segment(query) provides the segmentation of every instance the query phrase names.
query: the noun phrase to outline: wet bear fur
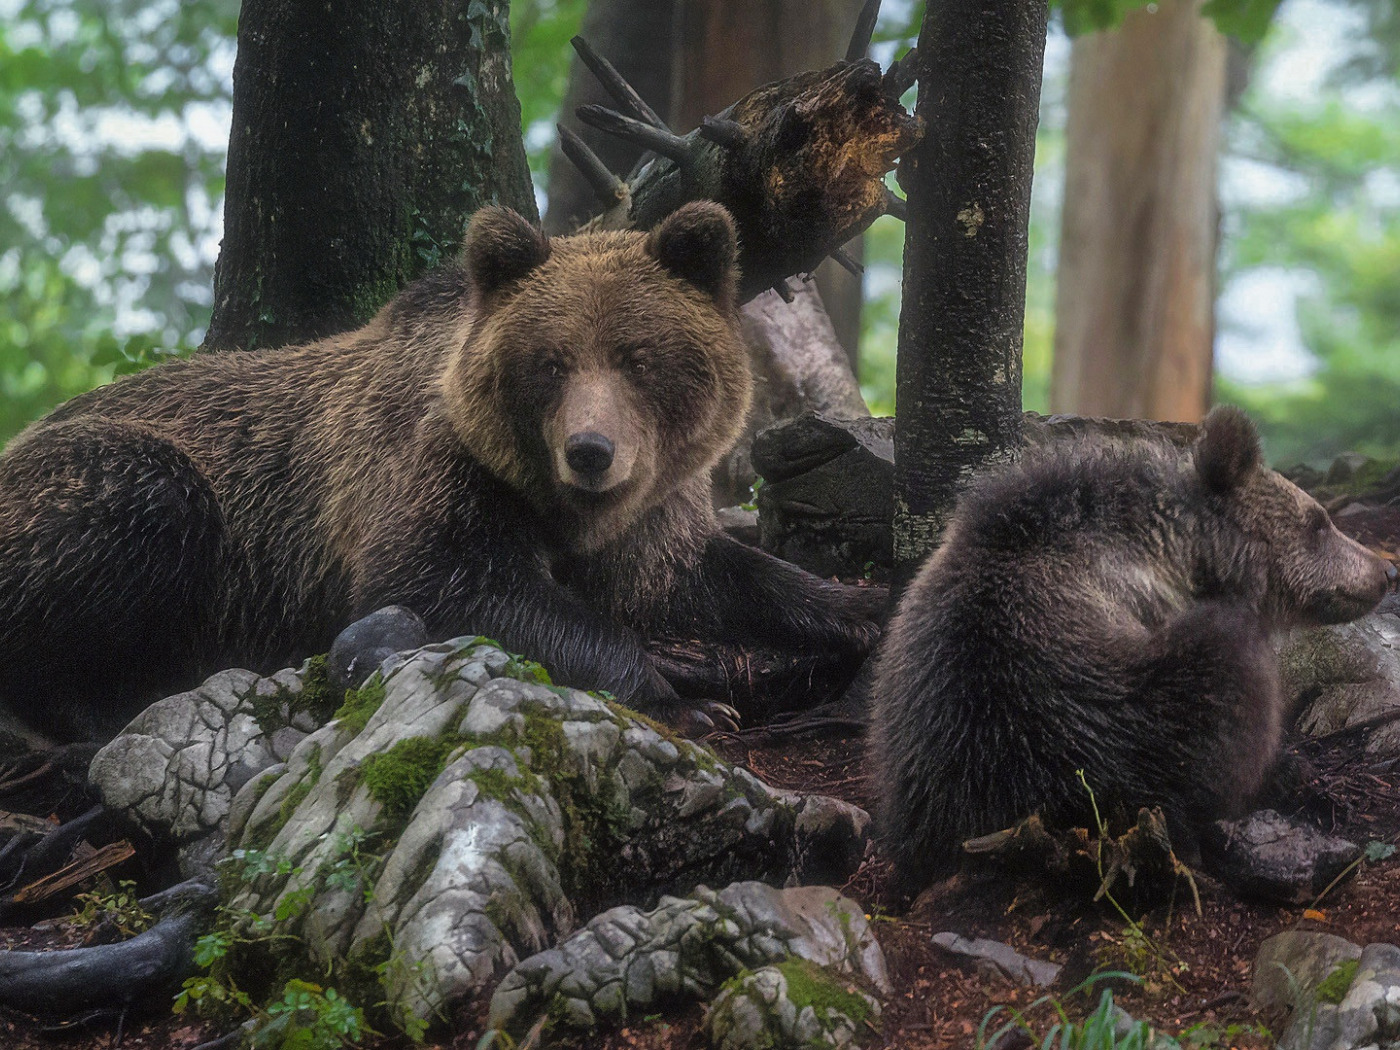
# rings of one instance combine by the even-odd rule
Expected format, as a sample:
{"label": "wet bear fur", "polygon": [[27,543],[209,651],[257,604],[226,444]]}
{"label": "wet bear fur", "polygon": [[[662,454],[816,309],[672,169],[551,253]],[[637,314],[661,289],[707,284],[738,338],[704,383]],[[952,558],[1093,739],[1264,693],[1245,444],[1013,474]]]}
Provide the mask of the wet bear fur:
{"label": "wet bear fur", "polygon": [[876,672],[867,760],[879,795],[877,821],[903,891],[912,892],[957,868],[963,840],[1005,828],[1036,812],[1053,825],[1093,826],[1089,799],[1075,772],[1082,769],[1102,811],[1135,814],[1139,806],[1162,805],[1176,845],[1188,853],[1202,824],[1243,811],[1262,786],[1279,750],[1286,714],[1270,632],[1294,625],[1344,622],[1366,614],[1382,599],[1393,568],[1337,530],[1320,504],[1263,464],[1255,428],[1240,411],[1223,407],[1210,414],[1193,448],[1148,440],[1128,446],[1079,441],[1055,445],[972,485],[960,501],[941,546],[910,584],[889,627]]}
{"label": "wet bear fur", "polygon": [[215,669],[236,664],[267,672],[327,648],[338,630],[373,609],[396,603],[418,612],[435,638],[479,633],[542,662],[561,683],[602,690],[663,719],[683,720],[690,711],[647,654],[646,639],[659,634],[863,654],[876,638],[874,595],[828,583],[722,536],[710,510],[708,472],[739,434],[751,395],[746,351],[738,330],[735,226],[718,204],[683,207],[653,232],[596,233],[549,240],[511,211],[487,208],[472,219],[462,259],[406,288],[362,329],[291,349],[206,355],[134,375],[70,401],[15,439],[0,460],[0,698],[22,720],[56,738],[107,737],[150,700],[190,686]]}

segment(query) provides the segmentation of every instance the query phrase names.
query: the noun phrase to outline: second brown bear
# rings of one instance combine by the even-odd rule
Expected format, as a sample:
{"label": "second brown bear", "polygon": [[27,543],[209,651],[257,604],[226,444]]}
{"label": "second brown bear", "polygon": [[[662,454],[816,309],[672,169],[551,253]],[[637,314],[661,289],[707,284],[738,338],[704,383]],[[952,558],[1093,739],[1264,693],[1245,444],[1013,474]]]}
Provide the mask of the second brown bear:
{"label": "second brown bear", "polygon": [[1365,615],[1381,600],[1396,570],[1336,530],[1322,506],[1263,464],[1257,434],[1244,413],[1226,407],[1210,414],[1193,449],[1150,440],[1128,447],[1066,441],[974,485],[961,501],[943,542],[904,595],[880,655],[868,755],[879,798],[878,819],[902,889],[912,892],[957,866],[961,843],[1039,812],[1051,824],[1091,826],[1090,798],[1075,773],[1082,769],[1102,812],[1161,805],[1175,842],[1187,849],[1202,824],[1241,811],[1259,791],[1277,756],[1286,713],[1269,632],[1292,625],[1342,622]]}

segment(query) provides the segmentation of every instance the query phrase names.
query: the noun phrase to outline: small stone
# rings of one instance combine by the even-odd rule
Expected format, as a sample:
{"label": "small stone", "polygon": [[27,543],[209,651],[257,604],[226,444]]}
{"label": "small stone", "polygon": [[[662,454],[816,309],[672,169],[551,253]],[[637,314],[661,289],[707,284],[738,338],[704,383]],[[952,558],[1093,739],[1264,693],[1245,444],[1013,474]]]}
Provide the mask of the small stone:
{"label": "small stone", "polygon": [[334,640],[327,661],[332,683],[341,688],[359,688],[387,657],[399,652],[418,649],[429,642],[426,625],[418,614],[404,607],[395,605],[380,609],[347,626]]}
{"label": "small stone", "polygon": [[1288,905],[1308,904],[1361,856],[1360,846],[1339,837],[1327,835],[1307,825],[1293,821],[1272,810],[1260,810],[1239,821],[1219,821],[1207,828],[1202,837],[1202,854],[1205,870],[1238,894]]}
{"label": "small stone", "polygon": [[1062,969],[1061,965],[1028,958],[1005,944],[985,939],[968,939],[949,931],[934,934],[932,940],[935,946],[953,955],[988,964],[1009,981],[1029,987],[1048,987],[1056,981]]}

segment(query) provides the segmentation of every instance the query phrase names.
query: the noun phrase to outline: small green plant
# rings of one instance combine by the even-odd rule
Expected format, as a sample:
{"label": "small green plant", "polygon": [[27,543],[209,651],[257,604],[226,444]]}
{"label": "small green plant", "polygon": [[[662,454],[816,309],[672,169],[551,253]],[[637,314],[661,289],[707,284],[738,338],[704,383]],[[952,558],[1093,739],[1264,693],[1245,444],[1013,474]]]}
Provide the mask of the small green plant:
{"label": "small green plant", "polygon": [[[173,1003],[173,1012],[179,1015],[190,1009],[205,1017],[254,1019],[249,1046],[272,1050],[331,1050],[356,1045],[373,1030],[367,1025],[362,1010],[345,999],[337,990],[292,977],[282,985],[282,998],[262,1007],[234,978],[233,954],[241,946],[269,946],[280,940],[296,940],[292,935],[276,933],[276,924],[291,921],[307,909],[314,893],[309,886],[282,895],[271,918],[225,904],[217,910],[214,928],[196,941],[193,961],[202,972],[185,980]],[[302,871],[287,858],[260,850],[236,850],[225,864],[224,877],[234,883],[245,883],[267,875],[296,876]],[[359,841],[353,841],[345,848],[355,850]]]}
{"label": "small green plant", "polygon": [[79,910],[69,919],[70,924],[76,927],[90,929],[107,926],[127,939],[146,931],[154,924],[154,918],[140,904],[134,893],[135,881],[121,880],[115,892],[105,893],[91,892],[79,894],[76,899],[80,904]]}
{"label": "small green plant", "polygon": [[338,1050],[342,1047],[357,1045],[370,1030],[362,1010],[345,1000],[335,989],[296,979],[285,982],[282,999],[270,1005],[265,1012],[267,1018],[251,1035],[249,1045],[256,1050]]}
{"label": "small green plant", "polygon": [[[1043,1050],[1140,1050],[1178,1044],[1157,1033],[1147,1022],[1137,1021],[1122,1027],[1120,1012],[1114,1009],[1112,989],[1105,989],[1095,1010],[1081,1022],[1072,1022],[1062,1002],[1052,996],[1041,996],[1023,1010],[1003,1004],[993,1007],[983,1018],[976,1033],[975,1048],[982,1050],[993,1045],[1010,1032],[1020,1030]],[[1067,998],[1089,990],[1095,982],[1112,977],[1138,981],[1136,976],[1121,972],[1096,974],[1070,991]],[[1048,1028],[1036,1022],[1031,1015],[1046,1007],[1050,1015]],[[992,1024],[1003,1015],[1008,1018],[993,1030]]]}
{"label": "small green plant", "polygon": [[1122,962],[1131,972],[1160,974],[1180,990],[1174,974],[1186,971],[1187,964],[1153,939],[1139,922],[1133,919],[1109,889],[1110,878],[1105,866],[1103,855],[1103,844],[1109,836],[1108,824],[1101,814],[1093,791],[1086,778],[1084,770],[1076,770],[1076,775],[1089,797],[1097,833],[1095,862],[1100,881],[1099,895],[1111,905],[1125,924],[1124,932],[1117,941],[1121,951]]}
{"label": "small green plant", "polygon": [[758,494],[764,483],[763,477],[757,477],[750,487],[750,497],[748,501],[740,504],[740,509],[750,512],[757,512],[757,500]]}
{"label": "small green plant", "polygon": [[1396,844],[1375,840],[1367,842],[1364,851],[1364,859],[1369,863],[1379,863],[1389,859],[1396,854],[1397,848]]}

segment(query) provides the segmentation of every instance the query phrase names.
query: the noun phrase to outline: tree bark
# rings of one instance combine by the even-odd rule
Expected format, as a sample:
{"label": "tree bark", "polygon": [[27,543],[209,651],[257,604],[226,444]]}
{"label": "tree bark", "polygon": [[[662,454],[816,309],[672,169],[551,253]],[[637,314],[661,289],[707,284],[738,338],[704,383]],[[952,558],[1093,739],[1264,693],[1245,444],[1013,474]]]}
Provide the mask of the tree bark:
{"label": "tree bark", "polygon": [[1214,276],[1218,225],[1216,167],[1226,89],[1227,45],[1224,37],[1199,13],[1197,0],[1163,0],[1155,10],[1129,13],[1120,28],[1083,37],[1073,44],[1066,148],[1067,162],[1058,281],[1051,400],[1052,410],[1114,417],[1199,421],[1209,405],[1212,374]]}
{"label": "tree bark", "polygon": [[1047,16],[1046,0],[991,5],[972,0],[930,0],[918,42],[921,69],[917,111],[927,128],[923,140],[901,161],[900,180],[908,194],[903,300],[898,341],[895,524],[896,583],[905,581],[938,541],[960,488],[976,470],[1014,456],[1021,425],[1021,361],[1030,196]]}
{"label": "tree bark", "polygon": [[[862,5],[860,0],[751,0],[739,6],[722,0],[677,0],[679,25],[674,63],[673,126],[683,133],[697,127],[704,116],[713,114],[758,86],[807,70],[825,68],[843,56]],[[863,290],[862,281],[831,260],[824,260],[814,271],[821,298],[854,370],[857,360]],[[863,255],[863,238],[855,238],[846,249],[858,262]]]}
{"label": "tree bark", "polygon": [[409,4],[380,0],[330,10],[309,0],[245,0],[240,17],[225,212],[225,235],[215,274],[215,304],[205,349],[276,346],[316,338],[362,325],[403,285],[458,249],[469,214],[488,202],[504,203],[532,218],[537,216],[520,129],[520,113],[511,78],[507,0],[445,0]]}

